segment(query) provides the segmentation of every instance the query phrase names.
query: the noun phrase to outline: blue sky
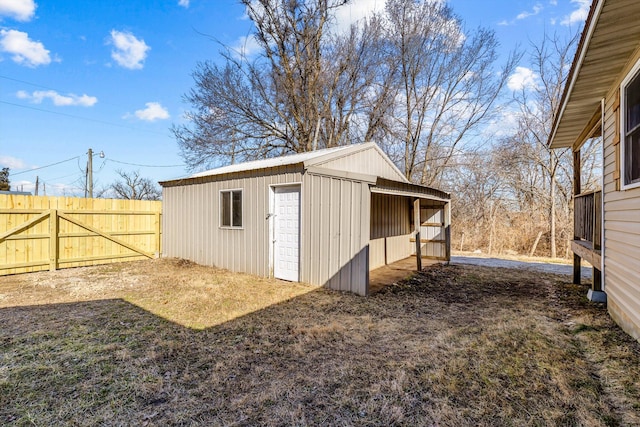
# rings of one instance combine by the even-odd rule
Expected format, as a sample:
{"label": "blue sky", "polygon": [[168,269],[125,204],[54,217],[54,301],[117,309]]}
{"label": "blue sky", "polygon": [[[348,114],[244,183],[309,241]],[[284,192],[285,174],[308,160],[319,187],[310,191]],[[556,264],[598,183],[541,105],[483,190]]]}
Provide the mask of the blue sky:
{"label": "blue sky", "polygon": [[[0,0],[0,167],[10,166],[12,188],[33,191],[36,178],[45,183],[47,195],[82,195],[88,148],[104,153],[104,157],[94,156],[94,185],[98,188],[114,181],[116,169],[141,171],[141,175],[157,181],[186,175],[177,144],[169,130],[172,124],[183,124],[183,112],[190,107],[182,102],[182,97],[192,86],[191,72],[199,61],[219,60],[220,43],[238,47],[250,34],[251,28],[242,8],[235,0],[137,0],[119,1],[25,0]],[[518,44],[524,50],[541,38],[544,31],[563,33],[580,28],[588,10],[590,0],[497,0],[493,1],[451,0],[450,4],[470,29],[479,25],[495,29],[504,56]],[[384,0],[353,0],[339,16],[340,22],[348,22],[384,6]],[[512,89],[535,83],[535,75],[527,68],[526,57],[509,82]]]}

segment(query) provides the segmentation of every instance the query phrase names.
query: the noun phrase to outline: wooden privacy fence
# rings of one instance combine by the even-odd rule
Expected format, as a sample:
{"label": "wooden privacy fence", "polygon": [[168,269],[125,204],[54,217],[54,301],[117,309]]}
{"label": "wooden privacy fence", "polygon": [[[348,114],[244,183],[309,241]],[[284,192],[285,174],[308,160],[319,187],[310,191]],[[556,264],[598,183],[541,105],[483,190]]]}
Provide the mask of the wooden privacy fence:
{"label": "wooden privacy fence", "polygon": [[161,201],[151,201],[10,195],[0,195],[0,275],[93,265],[158,257],[161,250]]}

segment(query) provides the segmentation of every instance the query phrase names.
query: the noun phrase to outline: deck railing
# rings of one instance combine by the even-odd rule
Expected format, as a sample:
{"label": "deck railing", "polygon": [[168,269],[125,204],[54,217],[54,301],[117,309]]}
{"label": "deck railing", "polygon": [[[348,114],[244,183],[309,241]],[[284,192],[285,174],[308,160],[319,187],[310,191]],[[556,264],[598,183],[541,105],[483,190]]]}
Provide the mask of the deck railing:
{"label": "deck railing", "polygon": [[601,210],[602,195],[602,191],[595,191],[574,196],[574,239],[587,241],[592,244],[592,250],[600,250],[601,244],[601,232],[602,208]]}

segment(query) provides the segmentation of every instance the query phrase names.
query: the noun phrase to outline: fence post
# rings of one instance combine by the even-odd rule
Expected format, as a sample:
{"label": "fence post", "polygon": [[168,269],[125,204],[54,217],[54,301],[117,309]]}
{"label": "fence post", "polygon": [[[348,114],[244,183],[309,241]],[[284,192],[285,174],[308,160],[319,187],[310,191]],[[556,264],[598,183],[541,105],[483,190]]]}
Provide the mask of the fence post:
{"label": "fence post", "polygon": [[59,238],[58,221],[57,209],[51,209],[49,216],[50,228],[49,232],[50,244],[49,250],[50,264],[50,271],[54,271],[57,269],[58,257],[58,240]]}

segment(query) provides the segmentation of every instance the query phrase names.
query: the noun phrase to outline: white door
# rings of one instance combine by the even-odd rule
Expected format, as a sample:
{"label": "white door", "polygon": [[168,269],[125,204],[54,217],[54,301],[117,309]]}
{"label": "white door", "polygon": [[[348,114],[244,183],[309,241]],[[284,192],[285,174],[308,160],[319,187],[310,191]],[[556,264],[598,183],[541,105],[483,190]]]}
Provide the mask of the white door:
{"label": "white door", "polygon": [[299,231],[300,215],[300,186],[294,187],[275,187],[274,192],[275,199],[274,204],[274,243],[273,247],[274,253],[274,277],[291,281],[299,281],[299,247],[300,235]]}

